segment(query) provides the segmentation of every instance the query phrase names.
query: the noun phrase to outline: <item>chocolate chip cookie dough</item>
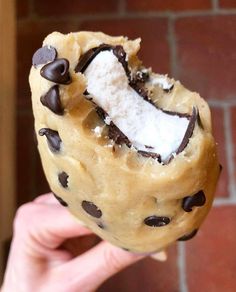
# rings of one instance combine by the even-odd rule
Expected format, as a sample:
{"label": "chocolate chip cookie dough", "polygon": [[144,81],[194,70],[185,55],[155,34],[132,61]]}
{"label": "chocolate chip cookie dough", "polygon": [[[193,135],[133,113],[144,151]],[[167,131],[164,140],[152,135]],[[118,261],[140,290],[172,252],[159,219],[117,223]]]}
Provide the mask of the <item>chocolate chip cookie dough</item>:
{"label": "chocolate chip cookie dough", "polygon": [[214,139],[211,132],[211,118],[208,105],[197,93],[189,91],[178,81],[152,72],[151,68],[145,68],[137,56],[140,46],[140,39],[129,40],[125,37],[113,37],[97,32],[79,32],[65,35],[55,32],[46,37],[41,48],[35,52],[30,73],[30,83],[38,146],[44,170],[52,191],[61,204],[65,207],[77,218],[101,237],[120,247],[135,252],[156,252],[178,240],[187,240],[193,237],[210,209],[216,184],[220,171]]}

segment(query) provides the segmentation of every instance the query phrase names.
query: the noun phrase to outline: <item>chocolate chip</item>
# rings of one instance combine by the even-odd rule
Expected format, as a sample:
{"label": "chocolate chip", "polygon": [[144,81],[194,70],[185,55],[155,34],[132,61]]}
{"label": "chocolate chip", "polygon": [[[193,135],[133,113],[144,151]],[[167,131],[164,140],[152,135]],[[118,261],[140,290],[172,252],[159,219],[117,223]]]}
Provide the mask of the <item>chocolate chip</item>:
{"label": "chocolate chip", "polygon": [[146,218],[145,217],[144,223],[149,226],[154,227],[161,227],[166,225],[170,223],[170,218],[161,216],[157,216],[153,215],[154,216],[150,216]]}
{"label": "chocolate chip", "polygon": [[198,230],[199,229],[196,229],[191,232],[179,238],[178,241],[186,241],[191,239],[197,234]]}
{"label": "chocolate chip", "polygon": [[42,77],[53,82],[61,84],[69,84],[72,82],[69,71],[69,61],[66,59],[58,59],[46,65],[41,69],[40,73]]}
{"label": "chocolate chip", "polygon": [[193,207],[195,206],[199,207],[204,205],[206,201],[206,198],[204,193],[202,190],[192,196],[188,196],[183,199],[182,204],[182,208],[187,212],[191,212]]}
{"label": "chocolate chip", "polygon": [[125,144],[129,147],[131,147],[131,143],[126,135],[121,132],[119,128],[112,122],[111,122],[109,126],[108,137],[113,140],[116,144],[121,145],[121,144]]}
{"label": "chocolate chip", "polygon": [[86,89],[83,94],[84,95],[86,95],[84,96],[90,95],[88,91]]}
{"label": "chocolate chip", "polygon": [[103,224],[102,223],[98,223],[97,226],[102,229],[104,229],[105,228]]}
{"label": "chocolate chip", "polygon": [[68,205],[65,201],[54,193],[53,194],[54,196],[59,202],[62,206],[67,207]]}
{"label": "chocolate chip", "polygon": [[161,162],[161,158],[160,154],[159,154],[152,152],[148,152],[140,150],[136,151],[141,155],[148,158],[150,157],[151,158],[156,159],[160,162]]}
{"label": "chocolate chip", "polygon": [[198,114],[198,112],[194,106],[193,111],[191,117],[190,117],[188,126],[182,141],[179,147],[176,152],[176,154],[178,154],[182,152],[184,150],[188,143],[193,133],[193,132],[197,118]]}
{"label": "chocolate chip", "polygon": [[60,174],[59,172],[58,179],[61,185],[65,188],[69,187],[68,186],[68,177],[69,177],[67,173],[65,172],[61,172]]}
{"label": "chocolate chip", "polygon": [[87,201],[83,200],[85,201],[82,201],[82,208],[90,215],[94,217],[99,218],[102,216],[102,212],[94,203]]}
{"label": "chocolate chip", "polygon": [[60,86],[56,85],[52,87],[51,87],[47,93],[40,98],[41,103],[48,108],[53,112],[56,114],[61,115],[63,115],[64,111],[64,110],[61,103],[59,92],[59,87]]}
{"label": "chocolate chip", "polygon": [[39,130],[39,135],[41,136],[45,135],[47,139],[48,145],[50,149],[52,152],[56,152],[60,151],[60,146],[61,142],[62,142],[60,137],[58,133],[58,132],[48,128],[43,128]]}
{"label": "chocolate chip", "polygon": [[39,65],[46,64],[46,63],[51,62],[55,60],[57,56],[57,52],[55,48],[51,46],[45,46],[43,47],[38,49],[34,54],[32,60],[32,64],[35,68],[36,67]]}

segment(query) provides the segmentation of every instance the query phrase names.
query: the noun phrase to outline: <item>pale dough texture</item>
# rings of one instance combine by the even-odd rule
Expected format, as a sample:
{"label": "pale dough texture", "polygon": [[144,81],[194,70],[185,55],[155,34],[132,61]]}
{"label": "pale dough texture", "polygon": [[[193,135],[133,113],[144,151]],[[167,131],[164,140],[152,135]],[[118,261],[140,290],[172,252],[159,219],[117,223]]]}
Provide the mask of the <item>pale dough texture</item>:
{"label": "pale dough texture", "polygon": [[[142,65],[137,56],[140,40],[131,41],[124,37],[111,37],[102,33],[86,32],[71,33],[66,35],[55,32],[45,38],[43,45],[55,47],[57,54],[57,58],[66,58],[69,62],[69,73],[73,82],[69,84],[59,84],[60,99],[64,110],[64,115],[55,114],[46,106],[41,103],[40,97],[46,94],[55,83],[42,77],[40,70],[45,64],[32,66],[29,79],[32,93],[33,110],[35,118],[35,130],[37,135],[38,147],[46,176],[52,191],[59,197],[68,204],[68,210],[77,218],[102,238],[120,247],[136,252],[153,252],[161,250],[181,237],[197,229],[205,218],[212,204],[216,183],[220,172],[215,142],[211,132],[211,118],[208,105],[197,93],[189,91],[178,81],[166,78],[170,82],[174,84],[173,90],[165,92],[157,80],[165,77],[153,73],[149,70],[150,77],[146,85],[150,92],[152,100],[161,108],[175,112],[191,114],[193,107],[198,108],[201,124],[196,122],[192,136],[186,148],[179,154],[174,157],[169,164],[164,165],[151,158],[147,158],[140,155],[131,147],[115,145],[105,134],[107,126],[96,113],[94,104],[85,98],[83,94],[86,89],[86,77],[81,73],[75,73],[75,68],[81,56],[90,49],[98,46],[103,43],[111,45],[121,45],[127,54],[130,70],[135,71]],[[58,132],[61,140],[59,151],[53,152],[48,145],[46,136],[40,136],[39,131],[43,128],[48,128]],[[186,212],[182,207],[184,198],[198,193],[203,190],[206,200],[205,204],[201,206],[194,206],[190,212]],[[155,227],[146,225],[144,221],[148,216],[168,217],[170,222],[163,226]],[[87,213],[82,206],[83,201],[91,202],[96,205],[98,209],[95,217]],[[61,173],[67,173],[67,185],[63,187],[58,178]]]}

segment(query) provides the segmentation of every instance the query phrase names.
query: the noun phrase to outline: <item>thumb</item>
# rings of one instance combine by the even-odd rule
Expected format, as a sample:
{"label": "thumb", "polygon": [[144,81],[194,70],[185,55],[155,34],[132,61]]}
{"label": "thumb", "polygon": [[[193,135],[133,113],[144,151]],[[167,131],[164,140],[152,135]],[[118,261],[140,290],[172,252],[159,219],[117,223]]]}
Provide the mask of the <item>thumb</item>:
{"label": "thumb", "polygon": [[93,291],[100,286],[103,282],[122,269],[139,260],[143,258],[143,255],[137,255],[123,250],[110,244],[110,243],[104,241],[99,244],[85,253],[64,264],[61,269],[65,281],[65,275],[67,278],[65,283],[70,283],[74,286],[68,288],[72,289],[69,291],[81,291],[88,292]]}

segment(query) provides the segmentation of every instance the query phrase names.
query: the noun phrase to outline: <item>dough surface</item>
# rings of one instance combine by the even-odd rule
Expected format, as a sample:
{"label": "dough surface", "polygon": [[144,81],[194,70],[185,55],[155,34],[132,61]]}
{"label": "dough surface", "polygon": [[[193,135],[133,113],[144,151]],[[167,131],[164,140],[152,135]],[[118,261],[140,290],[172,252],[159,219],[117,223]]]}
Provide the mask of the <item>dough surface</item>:
{"label": "dough surface", "polygon": [[[187,239],[186,235],[194,235],[206,216],[212,204],[215,189],[220,171],[214,139],[212,135],[210,111],[208,105],[197,93],[189,91],[179,82],[162,75],[156,74],[142,65],[137,56],[140,45],[140,39],[130,40],[124,37],[113,37],[97,32],[83,32],[64,34],[55,32],[46,37],[43,43],[43,49],[39,50],[34,56],[29,79],[32,93],[32,100],[36,131],[39,151],[46,176],[52,191],[76,218],[91,229],[102,238],[122,248],[137,252],[157,252],[179,239]],[[97,107],[86,94],[87,81],[85,74],[74,71],[81,57],[89,50],[97,47],[102,44],[123,47],[132,77],[141,74],[148,74],[144,84],[152,103],[163,110],[192,115],[194,107],[197,111],[198,116],[191,135],[185,148],[179,153],[174,153],[168,163],[163,163],[150,156],[141,155],[135,148],[124,143],[117,144],[107,136],[108,126],[97,112]],[[55,80],[55,69],[59,70],[61,75]],[[54,76],[50,75],[54,69]]]}

